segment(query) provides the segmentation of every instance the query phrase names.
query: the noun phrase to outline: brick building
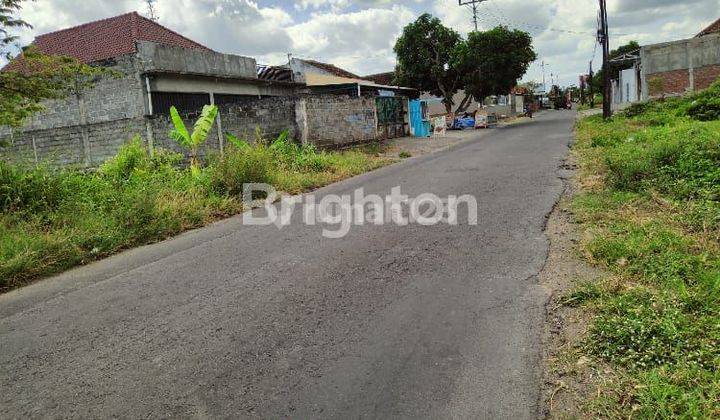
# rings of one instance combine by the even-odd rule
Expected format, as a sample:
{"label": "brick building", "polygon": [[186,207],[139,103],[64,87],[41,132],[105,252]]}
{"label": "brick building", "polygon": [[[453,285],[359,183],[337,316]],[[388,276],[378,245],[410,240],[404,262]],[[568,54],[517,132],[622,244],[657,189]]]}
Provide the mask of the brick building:
{"label": "brick building", "polygon": [[640,50],[639,58],[640,64],[640,79],[641,99],[644,100],[664,96],[680,95],[689,92],[705,89],[720,77],[720,19],[693,38],[670,42],[644,46]]}

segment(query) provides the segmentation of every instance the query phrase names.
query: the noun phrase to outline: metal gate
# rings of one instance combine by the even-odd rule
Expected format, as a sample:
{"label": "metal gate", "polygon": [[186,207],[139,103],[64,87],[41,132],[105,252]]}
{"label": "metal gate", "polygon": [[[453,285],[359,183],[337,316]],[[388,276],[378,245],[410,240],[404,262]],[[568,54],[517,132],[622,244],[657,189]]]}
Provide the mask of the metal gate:
{"label": "metal gate", "polygon": [[406,136],[405,123],[405,113],[403,104],[404,100],[400,97],[377,97],[376,101],[378,132],[379,138],[388,139]]}

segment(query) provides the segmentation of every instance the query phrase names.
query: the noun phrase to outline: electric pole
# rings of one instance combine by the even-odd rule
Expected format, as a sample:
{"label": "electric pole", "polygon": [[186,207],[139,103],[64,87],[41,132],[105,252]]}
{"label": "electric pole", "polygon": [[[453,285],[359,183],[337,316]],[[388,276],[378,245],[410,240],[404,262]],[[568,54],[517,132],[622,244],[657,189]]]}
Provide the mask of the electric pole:
{"label": "electric pole", "polygon": [[609,39],[608,22],[606,0],[599,0],[600,4],[600,16],[601,24],[600,35],[603,48],[603,116],[606,120],[612,116],[611,105],[611,94],[609,56]]}
{"label": "electric pole", "polygon": [[156,0],[146,0],[147,5],[147,9],[149,17],[152,21],[158,21],[159,19],[155,10],[154,3],[155,5]]}
{"label": "electric pole", "polygon": [[545,64],[543,60],[541,63],[542,70],[543,84],[543,91],[546,92],[547,92],[546,84],[545,69]]}
{"label": "electric pole", "polygon": [[593,63],[594,62],[590,61],[589,66],[589,80],[590,78],[589,87],[589,92],[591,109],[595,107],[595,97],[593,85],[594,76],[593,67]]}
{"label": "electric pole", "polygon": [[478,5],[483,2],[488,0],[458,0],[460,6],[467,6],[471,8],[473,15],[473,19],[475,31],[478,31]]}

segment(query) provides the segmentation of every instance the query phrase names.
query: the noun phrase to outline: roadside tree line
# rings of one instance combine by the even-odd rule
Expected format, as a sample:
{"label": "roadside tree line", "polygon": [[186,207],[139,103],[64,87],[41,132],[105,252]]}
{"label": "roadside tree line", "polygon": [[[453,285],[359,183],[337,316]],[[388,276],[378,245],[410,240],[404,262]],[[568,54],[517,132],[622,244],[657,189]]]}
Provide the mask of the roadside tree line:
{"label": "roadside tree line", "polygon": [[[460,112],[467,108],[473,98],[481,103],[487,96],[508,94],[527,71],[530,65],[537,57],[532,45],[532,37],[526,32],[499,26],[487,31],[474,31],[464,37],[454,30],[443,25],[439,19],[429,14],[423,14],[414,22],[405,27],[394,48],[397,58],[397,64],[395,74],[395,83],[415,88],[442,98],[448,114],[453,111],[453,106],[457,105],[455,112]],[[454,97],[458,91],[463,91],[467,94],[459,104],[455,104]]]}

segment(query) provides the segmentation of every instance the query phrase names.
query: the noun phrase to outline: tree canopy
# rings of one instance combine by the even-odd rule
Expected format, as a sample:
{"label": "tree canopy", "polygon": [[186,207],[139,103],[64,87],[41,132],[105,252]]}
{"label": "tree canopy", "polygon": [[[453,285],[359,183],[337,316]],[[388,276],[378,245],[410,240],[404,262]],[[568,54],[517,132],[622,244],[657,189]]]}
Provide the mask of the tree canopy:
{"label": "tree canopy", "polygon": [[442,98],[447,108],[452,107],[452,98],[461,86],[460,59],[460,50],[464,42],[460,34],[453,30],[444,26],[439,19],[426,13],[422,15],[414,22],[405,27],[402,34],[395,44],[394,50],[397,55],[398,63],[396,69],[396,83],[417,88]]}
{"label": "tree canopy", "polygon": [[488,31],[482,32],[472,32],[468,35],[464,59],[464,72],[463,79],[465,91],[478,101],[482,101],[486,96],[508,94],[516,85],[518,80],[524,76],[529,66],[537,57],[533,49],[531,36],[526,32],[518,30],[510,30],[505,27],[499,26]]}
{"label": "tree canopy", "polygon": [[466,40],[457,32],[444,26],[439,19],[428,14],[423,14],[414,22],[406,26],[396,44],[394,50],[397,55],[396,83],[414,88],[442,98],[448,112],[450,113],[454,104],[453,97],[458,91],[465,90],[468,96],[460,103],[460,110],[471,96],[480,101],[490,95],[507,94],[527,71],[530,63],[537,58],[532,46],[532,39],[528,33],[500,26],[485,32],[471,32]]}
{"label": "tree canopy", "polygon": [[10,31],[22,28],[31,28],[31,25],[18,17],[14,16],[21,8],[21,2],[24,0],[0,0],[0,50],[5,57],[10,59],[10,54],[9,47],[17,41],[17,36]]}
{"label": "tree canopy", "polygon": [[77,94],[83,89],[91,85],[98,76],[105,74],[117,74],[103,68],[86,65],[71,57],[46,55],[31,46],[22,49],[20,56],[12,58],[12,51],[18,37],[12,32],[24,27],[28,28],[32,26],[15,15],[21,10],[22,0],[0,0],[0,52],[7,58],[14,61],[12,65],[0,71],[0,125],[17,127],[23,124],[27,117],[43,109],[42,102],[49,99],[58,99],[73,93]]}

